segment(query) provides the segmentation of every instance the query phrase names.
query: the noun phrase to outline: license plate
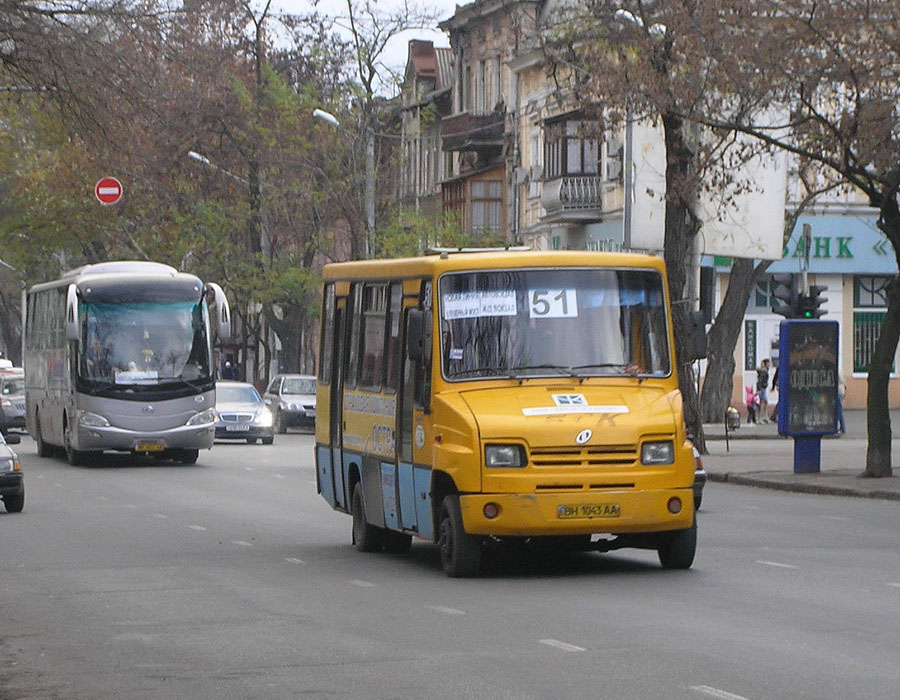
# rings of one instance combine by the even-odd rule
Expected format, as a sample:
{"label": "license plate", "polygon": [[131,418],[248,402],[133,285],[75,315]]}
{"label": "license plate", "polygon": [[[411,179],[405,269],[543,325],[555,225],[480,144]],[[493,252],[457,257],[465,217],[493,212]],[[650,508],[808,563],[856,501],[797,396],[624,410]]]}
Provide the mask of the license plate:
{"label": "license plate", "polygon": [[146,452],[157,452],[165,450],[165,445],[163,443],[155,442],[139,442],[135,447],[135,451]]}
{"label": "license plate", "polygon": [[604,503],[600,504],[587,504],[559,505],[557,508],[557,515],[558,519],[586,518],[610,518],[619,517],[621,513],[620,505],[617,503]]}
{"label": "license plate", "polygon": [[226,426],[226,431],[245,432],[249,430],[249,424],[237,424],[235,425],[230,425]]}

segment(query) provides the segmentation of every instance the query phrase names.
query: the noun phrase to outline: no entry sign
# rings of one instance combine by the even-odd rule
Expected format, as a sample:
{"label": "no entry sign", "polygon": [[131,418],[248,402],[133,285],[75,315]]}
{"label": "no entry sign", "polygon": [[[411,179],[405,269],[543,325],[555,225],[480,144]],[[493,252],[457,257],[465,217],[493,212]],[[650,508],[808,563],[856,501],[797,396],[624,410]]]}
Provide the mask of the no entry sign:
{"label": "no entry sign", "polygon": [[104,177],[97,181],[94,191],[96,197],[101,204],[108,205],[116,203],[122,197],[122,185],[120,181],[113,177]]}

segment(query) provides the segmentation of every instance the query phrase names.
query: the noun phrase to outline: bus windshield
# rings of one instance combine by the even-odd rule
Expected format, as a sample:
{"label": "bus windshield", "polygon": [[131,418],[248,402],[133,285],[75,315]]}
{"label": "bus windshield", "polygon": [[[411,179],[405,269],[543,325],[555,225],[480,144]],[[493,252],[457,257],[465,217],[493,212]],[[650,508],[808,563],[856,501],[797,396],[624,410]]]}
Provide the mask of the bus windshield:
{"label": "bus windshield", "polygon": [[540,376],[667,376],[671,371],[663,280],[658,272],[645,269],[526,269],[444,274],[440,282],[440,323],[443,376],[453,381],[503,377],[522,378]]}
{"label": "bus windshield", "polygon": [[91,384],[131,386],[137,384],[153,385],[210,379],[210,348],[207,336],[206,309],[202,302],[192,301],[158,302],[83,303],[79,314],[84,320],[84,340],[79,367],[79,377]]}

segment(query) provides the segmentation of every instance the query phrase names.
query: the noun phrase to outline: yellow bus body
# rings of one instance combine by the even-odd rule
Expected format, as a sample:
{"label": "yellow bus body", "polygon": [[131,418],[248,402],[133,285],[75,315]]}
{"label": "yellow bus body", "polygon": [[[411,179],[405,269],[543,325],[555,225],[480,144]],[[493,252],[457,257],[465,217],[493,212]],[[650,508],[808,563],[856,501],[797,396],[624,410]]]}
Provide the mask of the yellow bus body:
{"label": "yellow bus body", "polygon": [[[441,503],[448,494],[456,497],[465,533],[476,536],[529,537],[602,534],[629,535],[683,531],[694,527],[693,486],[695,463],[691,444],[685,433],[664,264],[658,257],[631,254],[555,251],[551,252],[491,252],[430,255],[413,259],[341,263],[326,266],[324,324],[317,400],[316,447],[318,489],[335,509],[351,513],[354,486],[360,484],[366,519],[375,529],[441,540]],[[449,273],[532,270],[567,270],[639,270],[660,276],[665,297],[665,342],[669,355],[669,371],[656,375],[481,377],[462,381],[445,375],[447,348],[441,348],[440,279]],[[369,387],[346,379],[354,359],[346,344],[353,337],[355,317],[362,325],[381,316],[369,312],[384,295],[393,298],[393,311],[386,311],[385,364],[393,362],[394,386]],[[406,349],[406,314],[409,309],[429,307],[430,371],[416,380]],[[488,468],[484,460],[488,445],[515,446],[526,459],[519,468]],[[643,464],[644,443],[672,443],[672,460],[666,464]],[[415,382],[431,384],[424,404],[411,400]],[[361,348],[357,353],[357,375],[366,375],[370,354]],[[366,325],[366,339],[358,329],[355,341],[363,345],[377,335],[377,326]],[[469,350],[450,350],[458,358]],[[345,327],[335,330],[335,319]],[[566,400],[578,403],[567,409]]]}

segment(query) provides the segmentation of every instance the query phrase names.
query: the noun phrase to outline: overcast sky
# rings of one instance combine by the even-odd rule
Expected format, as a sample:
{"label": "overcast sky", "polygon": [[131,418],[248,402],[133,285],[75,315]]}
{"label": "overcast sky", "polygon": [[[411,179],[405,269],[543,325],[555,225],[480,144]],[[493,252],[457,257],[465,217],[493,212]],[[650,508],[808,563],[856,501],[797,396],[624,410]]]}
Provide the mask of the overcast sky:
{"label": "overcast sky", "polygon": [[[433,31],[421,30],[406,32],[394,38],[388,45],[383,61],[393,68],[401,68],[406,64],[408,41],[412,39],[432,40],[436,46],[449,46],[447,36],[435,27]],[[347,16],[347,0],[320,0],[315,8],[312,0],[273,0],[273,6],[280,8],[289,13],[306,14],[316,10],[322,15],[333,16]],[[423,8],[435,9],[439,14],[440,22],[454,15],[456,5],[466,5],[472,0],[409,0],[411,6],[415,4]],[[403,6],[403,0],[376,0],[376,7],[381,8],[398,8]]]}

